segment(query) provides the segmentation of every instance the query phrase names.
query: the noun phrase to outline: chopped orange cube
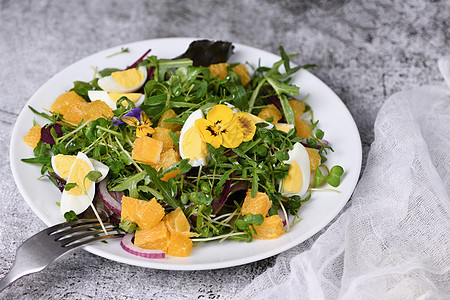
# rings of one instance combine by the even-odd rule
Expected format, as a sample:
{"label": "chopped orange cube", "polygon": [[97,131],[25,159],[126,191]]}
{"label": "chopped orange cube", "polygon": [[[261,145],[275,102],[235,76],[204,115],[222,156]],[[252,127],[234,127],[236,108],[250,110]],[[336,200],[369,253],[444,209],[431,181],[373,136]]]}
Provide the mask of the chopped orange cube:
{"label": "chopped orange cube", "polygon": [[251,190],[248,190],[242,206],[241,211],[242,215],[248,214],[249,213],[256,214],[260,214],[264,217],[266,216],[269,210],[272,205],[272,201],[270,201],[268,197],[265,193],[259,192],[257,192],[257,194],[255,198],[251,198]]}
{"label": "chopped orange cube", "polygon": [[248,71],[245,65],[244,64],[240,64],[232,68],[232,72],[233,71],[241,77],[241,82],[244,86],[248,84],[251,80],[250,75],[249,77]]}
{"label": "chopped orange cube", "polygon": [[296,100],[290,100],[288,101],[294,112],[295,117],[295,121],[296,120],[300,119],[303,114],[305,110],[305,106],[304,102]]}
{"label": "chopped orange cube", "polygon": [[227,69],[229,65],[229,63],[218,63],[216,64],[211,64],[208,68],[214,78],[218,77],[220,79],[225,79],[227,75]]}
{"label": "chopped orange cube", "polygon": [[170,239],[166,254],[177,257],[188,257],[192,250],[193,244],[192,240],[186,235],[180,232],[175,231],[170,233]]}
{"label": "chopped orange cube", "polygon": [[259,239],[276,239],[282,235],[285,231],[282,220],[279,215],[274,215],[267,218],[265,218],[263,224],[259,226],[254,226],[255,229],[257,233],[257,235],[253,235],[254,238]]}
{"label": "chopped orange cube", "polygon": [[172,232],[177,231],[183,233],[189,233],[190,231],[190,225],[184,213],[179,206],[175,210],[166,215],[163,219],[169,231]]}
{"label": "chopped orange cube", "polygon": [[52,112],[62,114],[65,120],[71,123],[78,124],[83,120],[82,108],[87,102],[80,96],[74,91],[70,91],[61,95],[55,100],[50,109]]}
{"label": "chopped orange cube", "polygon": [[[164,171],[165,170],[177,162],[180,161],[180,157],[178,153],[178,152],[173,149],[169,149],[161,154],[160,160],[157,164],[153,165],[156,170],[158,170],[162,167]],[[167,181],[171,178],[173,178],[178,174],[178,170],[173,170],[163,176],[160,180]]]}
{"label": "chopped orange cube", "polygon": [[29,132],[24,136],[23,141],[28,145],[34,149],[37,145],[41,138],[41,126],[38,124],[30,128]]}
{"label": "chopped orange cube", "polygon": [[175,132],[181,130],[181,124],[172,123],[168,123],[164,121],[171,118],[174,118],[178,116],[173,109],[169,109],[163,113],[160,118],[158,122],[158,127],[168,128],[169,129]]}
{"label": "chopped orange cube", "polygon": [[165,213],[164,208],[157,202],[155,198],[149,201],[142,200],[130,197],[124,196],[122,198],[122,202],[121,221],[128,221],[136,223],[143,230],[152,228],[158,224],[163,218]]}
{"label": "chopped orange cube", "polygon": [[161,154],[163,147],[163,142],[157,140],[147,136],[136,138],[133,144],[132,158],[139,162],[141,162],[149,165],[159,163]]}
{"label": "chopped orange cube", "polygon": [[262,109],[258,115],[258,117],[264,120],[265,120],[268,118],[273,118],[272,124],[277,124],[282,117],[282,115],[279,109],[273,104],[270,104],[266,106],[266,107]]}
{"label": "chopped orange cube", "polygon": [[297,137],[306,138],[312,137],[311,134],[311,129],[309,125],[302,120],[296,120],[295,123],[296,133]]}
{"label": "chopped orange cube", "polygon": [[149,229],[143,229],[135,231],[134,243],[136,246],[147,249],[162,250],[166,253],[170,238],[170,234],[165,223],[160,221],[157,225]]}
{"label": "chopped orange cube", "polygon": [[157,126],[159,127],[153,128],[155,129],[155,133],[153,133],[152,138],[153,138],[159,141],[163,142],[163,146],[162,151],[164,152],[174,147],[173,141],[169,134],[171,131],[170,129],[161,127]]}
{"label": "chopped orange cube", "polygon": [[84,104],[81,109],[83,118],[83,121],[94,120],[98,119],[99,118],[106,118],[104,119],[112,118],[114,115],[111,108],[104,101],[98,100],[97,100]]}

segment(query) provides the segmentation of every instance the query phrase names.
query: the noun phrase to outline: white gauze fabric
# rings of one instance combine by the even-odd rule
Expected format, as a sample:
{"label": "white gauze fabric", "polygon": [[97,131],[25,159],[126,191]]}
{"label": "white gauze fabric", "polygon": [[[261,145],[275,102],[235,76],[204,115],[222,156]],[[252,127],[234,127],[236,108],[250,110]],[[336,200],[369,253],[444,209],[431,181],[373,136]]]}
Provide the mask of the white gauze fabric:
{"label": "white gauze fabric", "polygon": [[450,78],[450,56],[439,60],[439,67],[448,86],[428,86],[392,95],[381,108],[374,125],[375,140],[372,144],[365,170],[352,197],[350,206],[311,246],[305,243],[279,255],[274,266],[258,277],[237,295],[236,299],[438,299],[450,299]]}

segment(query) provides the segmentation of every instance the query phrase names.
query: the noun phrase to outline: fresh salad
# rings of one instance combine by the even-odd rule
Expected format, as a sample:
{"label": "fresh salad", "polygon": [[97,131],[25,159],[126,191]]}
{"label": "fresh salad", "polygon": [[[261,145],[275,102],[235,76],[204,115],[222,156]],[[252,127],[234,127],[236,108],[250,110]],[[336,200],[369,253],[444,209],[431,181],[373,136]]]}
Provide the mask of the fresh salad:
{"label": "fresh salad", "polygon": [[228,239],[250,242],[254,239],[275,239],[299,224],[298,212],[316,189],[335,191],[344,172],[341,166],[326,166],[326,156],[333,151],[306,100],[299,97],[299,88],[290,82],[293,73],[313,65],[291,66],[290,60],[294,55],[287,55],[283,48],[279,47],[281,59],[271,66],[253,66],[246,63],[227,63],[235,48],[229,42],[201,40],[192,43],[185,53],[174,59],[152,57],[150,50],[128,67],[97,70],[90,82],[75,81],[72,88],[55,99],[49,110],[39,111],[29,107],[36,114],[48,120],[46,124],[35,123],[23,140],[34,150],[34,157],[24,158],[23,162],[41,165],[42,178],[50,180],[61,192],[61,198],[55,200],[55,206],[68,221],[95,217],[101,222],[108,220],[116,224],[119,230],[126,232],[121,244],[126,251],[147,258],[162,258],[166,255],[184,257],[190,254],[194,244]]}

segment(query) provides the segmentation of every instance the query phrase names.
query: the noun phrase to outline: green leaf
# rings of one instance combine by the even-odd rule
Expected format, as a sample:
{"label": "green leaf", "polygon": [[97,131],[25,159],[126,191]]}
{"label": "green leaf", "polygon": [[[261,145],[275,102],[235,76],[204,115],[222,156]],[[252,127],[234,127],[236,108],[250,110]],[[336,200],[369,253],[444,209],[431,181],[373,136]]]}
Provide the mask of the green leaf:
{"label": "green leaf", "polygon": [[171,131],[170,130],[169,135],[172,140],[175,147],[178,147],[179,145],[179,137],[175,132]]}
{"label": "green leaf", "polygon": [[77,221],[78,219],[77,215],[76,214],[72,209],[71,211],[64,213],[64,218],[69,222]]}
{"label": "green leaf", "polygon": [[87,179],[88,179],[93,182],[97,182],[98,180],[98,179],[102,177],[102,173],[98,171],[91,171],[86,175]]}
{"label": "green leaf", "polygon": [[264,217],[260,214],[253,214],[249,213],[244,216],[244,221],[248,224],[259,226],[263,224],[264,220]]}
{"label": "green leaf", "polygon": [[167,182],[162,181],[157,175],[157,171],[152,167],[148,165],[144,164],[141,164],[142,167],[148,175],[150,179],[154,184],[155,186],[163,196],[164,197],[163,201],[167,203],[169,205],[174,208],[180,207],[182,205],[181,204],[180,200],[174,197],[173,192],[170,186]]}
{"label": "green leaf", "polygon": [[77,186],[77,184],[75,183],[67,183],[64,188],[65,191],[69,191]]}
{"label": "green leaf", "polygon": [[146,186],[143,185],[138,187],[138,190],[141,191],[152,194],[156,199],[160,200],[164,199],[164,198],[161,193],[160,193],[156,190],[147,186]]}
{"label": "green leaf", "polygon": [[109,76],[114,72],[121,71],[123,70],[116,68],[106,68],[97,72],[103,77],[108,76]]}
{"label": "green leaf", "polygon": [[318,129],[315,131],[315,134],[316,138],[321,139],[324,137],[324,132],[322,130]]}
{"label": "green leaf", "polygon": [[119,228],[123,230],[128,233],[132,233],[140,229],[137,225],[136,223],[125,220],[119,223]]}
{"label": "green leaf", "polygon": [[144,179],[147,175],[145,171],[142,171],[132,176],[125,178],[122,182],[117,185],[109,189],[112,191],[123,191],[128,190],[131,198],[138,198],[138,193],[137,184]]}
{"label": "green leaf", "polygon": [[320,169],[321,168],[316,168],[315,175],[314,187],[316,187],[320,185],[326,178],[322,173]]}
{"label": "green leaf", "polygon": [[343,168],[341,166],[337,165],[335,166],[333,166],[330,170],[330,172],[327,178],[327,181],[331,186],[336,187],[340,185],[340,179],[344,172]]}
{"label": "green leaf", "polygon": [[249,108],[249,104],[247,96],[246,89],[241,85],[232,85],[228,88],[231,95],[232,101],[233,104],[242,111],[247,111]]}

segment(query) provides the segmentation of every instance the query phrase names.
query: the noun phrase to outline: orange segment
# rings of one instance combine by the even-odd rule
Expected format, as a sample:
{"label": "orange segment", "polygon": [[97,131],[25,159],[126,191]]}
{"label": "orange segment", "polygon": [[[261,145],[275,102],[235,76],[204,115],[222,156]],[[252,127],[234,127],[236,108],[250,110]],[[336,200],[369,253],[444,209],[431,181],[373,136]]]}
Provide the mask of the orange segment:
{"label": "orange segment", "polygon": [[37,145],[41,138],[41,126],[38,124],[30,128],[29,132],[23,137],[23,141],[28,145],[34,149]]}
{"label": "orange segment", "polygon": [[99,118],[106,118],[104,119],[112,118],[114,115],[111,108],[103,101],[99,100],[95,100],[95,101],[84,104],[81,109],[83,119],[85,122],[89,120],[95,120]]}
{"label": "orange segment", "polygon": [[232,68],[232,72],[233,71],[241,77],[241,82],[244,86],[250,82],[251,80],[250,75],[249,77],[248,71],[245,65],[241,64],[238,65]]}
{"label": "orange segment", "polygon": [[164,208],[157,202],[155,198],[150,201],[141,200],[125,196],[123,196],[122,201],[122,205],[121,220],[124,221],[124,220],[136,223],[141,229],[150,229],[157,225],[164,217]]}
{"label": "orange segment", "polygon": [[310,126],[307,124],[302,120],[296,120],[295,123],[296,133],[297,137],[306,138],[312,137],[311,134]]}
{"label": "orange segment", "polygon": [[192,240],[184,234],[176,231],[175,231],[170,233],[171,236],[169,242],[167,250],[167,254],[172,256],[181,257],[188,257],[192,250],[193,244]]}
{"label": "orange segment", "polygon": [[217,64],[211,64],[208,68],[214,78],[218,76],[219,79],[225,79],[227,75],[227,68],[229,65],[229,63],[219,63]]}
{"label": "orange segment", "polygon": [[190,225],[186,217],[180,207],[177,207],[175,210],[166,215],[163,219],[169,231],[172,232],[176,231],[184,233],[189,233],[190,231]]}
{"label": "orange segment", "polygon": [[280,111],[274,104],[270,104],[263,108],[258,115],[258,117],[264,120],[265,120],[268,118],[273,118],[272,124],[277,124],[282,117],[282,115]]}
{"label": "orange segment", "polygon": [[155,164],[159,162],[163,146],[163,142],[157,140],[147,136],[143,136],[136,139],[133,144],[132,157],[134,160],[147,164]]}
{"label": "orange segment", "polygon": [[161,250],[165,252],[167,251],[167,249],[170,237],[170,234],[164,222],[159,222],[158,224],[150,229],[146,229],[138,230],[135,233],[134,244],[139,247],[147,249]]}
{"label": "orange segment", "polygon": [[169,123],[165,122],[165,120],[172,118],[174,118],[178,116],[173,109],[169,109],[163,113],[160,118],[158,122],[158,127],[167,128],[175,132],[181,130],[181,124]]}
{"label": "orange segment", "polygon": [[80,96],[74,91],[70,91],[61,95],[55,100],[50,109],[52,112],[62,114],[65,120],[75,124],[79,124],[83,118],[81,109],[87,102]]}
{"label": "orange segment", "polygon": [[307,148],[307,147],[305,148],[308,153],[310,165],[310,169],[311,173],[315,172],[316,168],[321,164],[321,158],[319,153],[318,150],[311,148]]}
{"label": "orange segment", "polygon": [[[161,154],[160,161],[155,165],[154,166],[156,170],[158,170],[162,167],[164,171],[165,170],[177,162],[180,161],[180,157],[178,153],[178,152],[173,149],[169,149]],[[174,170],[170,172],[164,175],[165,176],[160,179],[167,182],[170,178],[174,178],[178,173],[178,170]]]}
{"label": "orange segment", "polygon": [[285,231],[282,220],[279,216],[280,215],[273,215],[265,219],[262,225],[258,226],[254,226],[255,229],[257,233],[257,235],[253,235],[254,238],[259,239],[276,239],[282,235]]}
{"label": "orange segment", "polygon": [[296,120],[300,119],[303,114],[305,110],[305,106],[304,102],[303,102],[296,100],[290,100],[288,101],[290,105],[294,111],[295,118]]}
{"label": "orange segment", "polygon": [[163,152],[166,151],[174,147],[173,141],[169,134],[171,131],[170,129],[161,127],[156,127],[155,129],[154,127],[155,133],[153,133],[152,138],[156,139],[157,140],[163,142],[163,146],[162,150]]}
{"label": "orange segment", "polygon": [[266,216],[269,210],[272,205],[272,201],[270,201],[268,197],[265,193],[259,192],[257,192],[257,194],[255,198],[251,198],[251,190],[248,190],[242,206],[241,211],[242,215],[248,214],[249,213],[256,214],[260,214],[264,217]]}

